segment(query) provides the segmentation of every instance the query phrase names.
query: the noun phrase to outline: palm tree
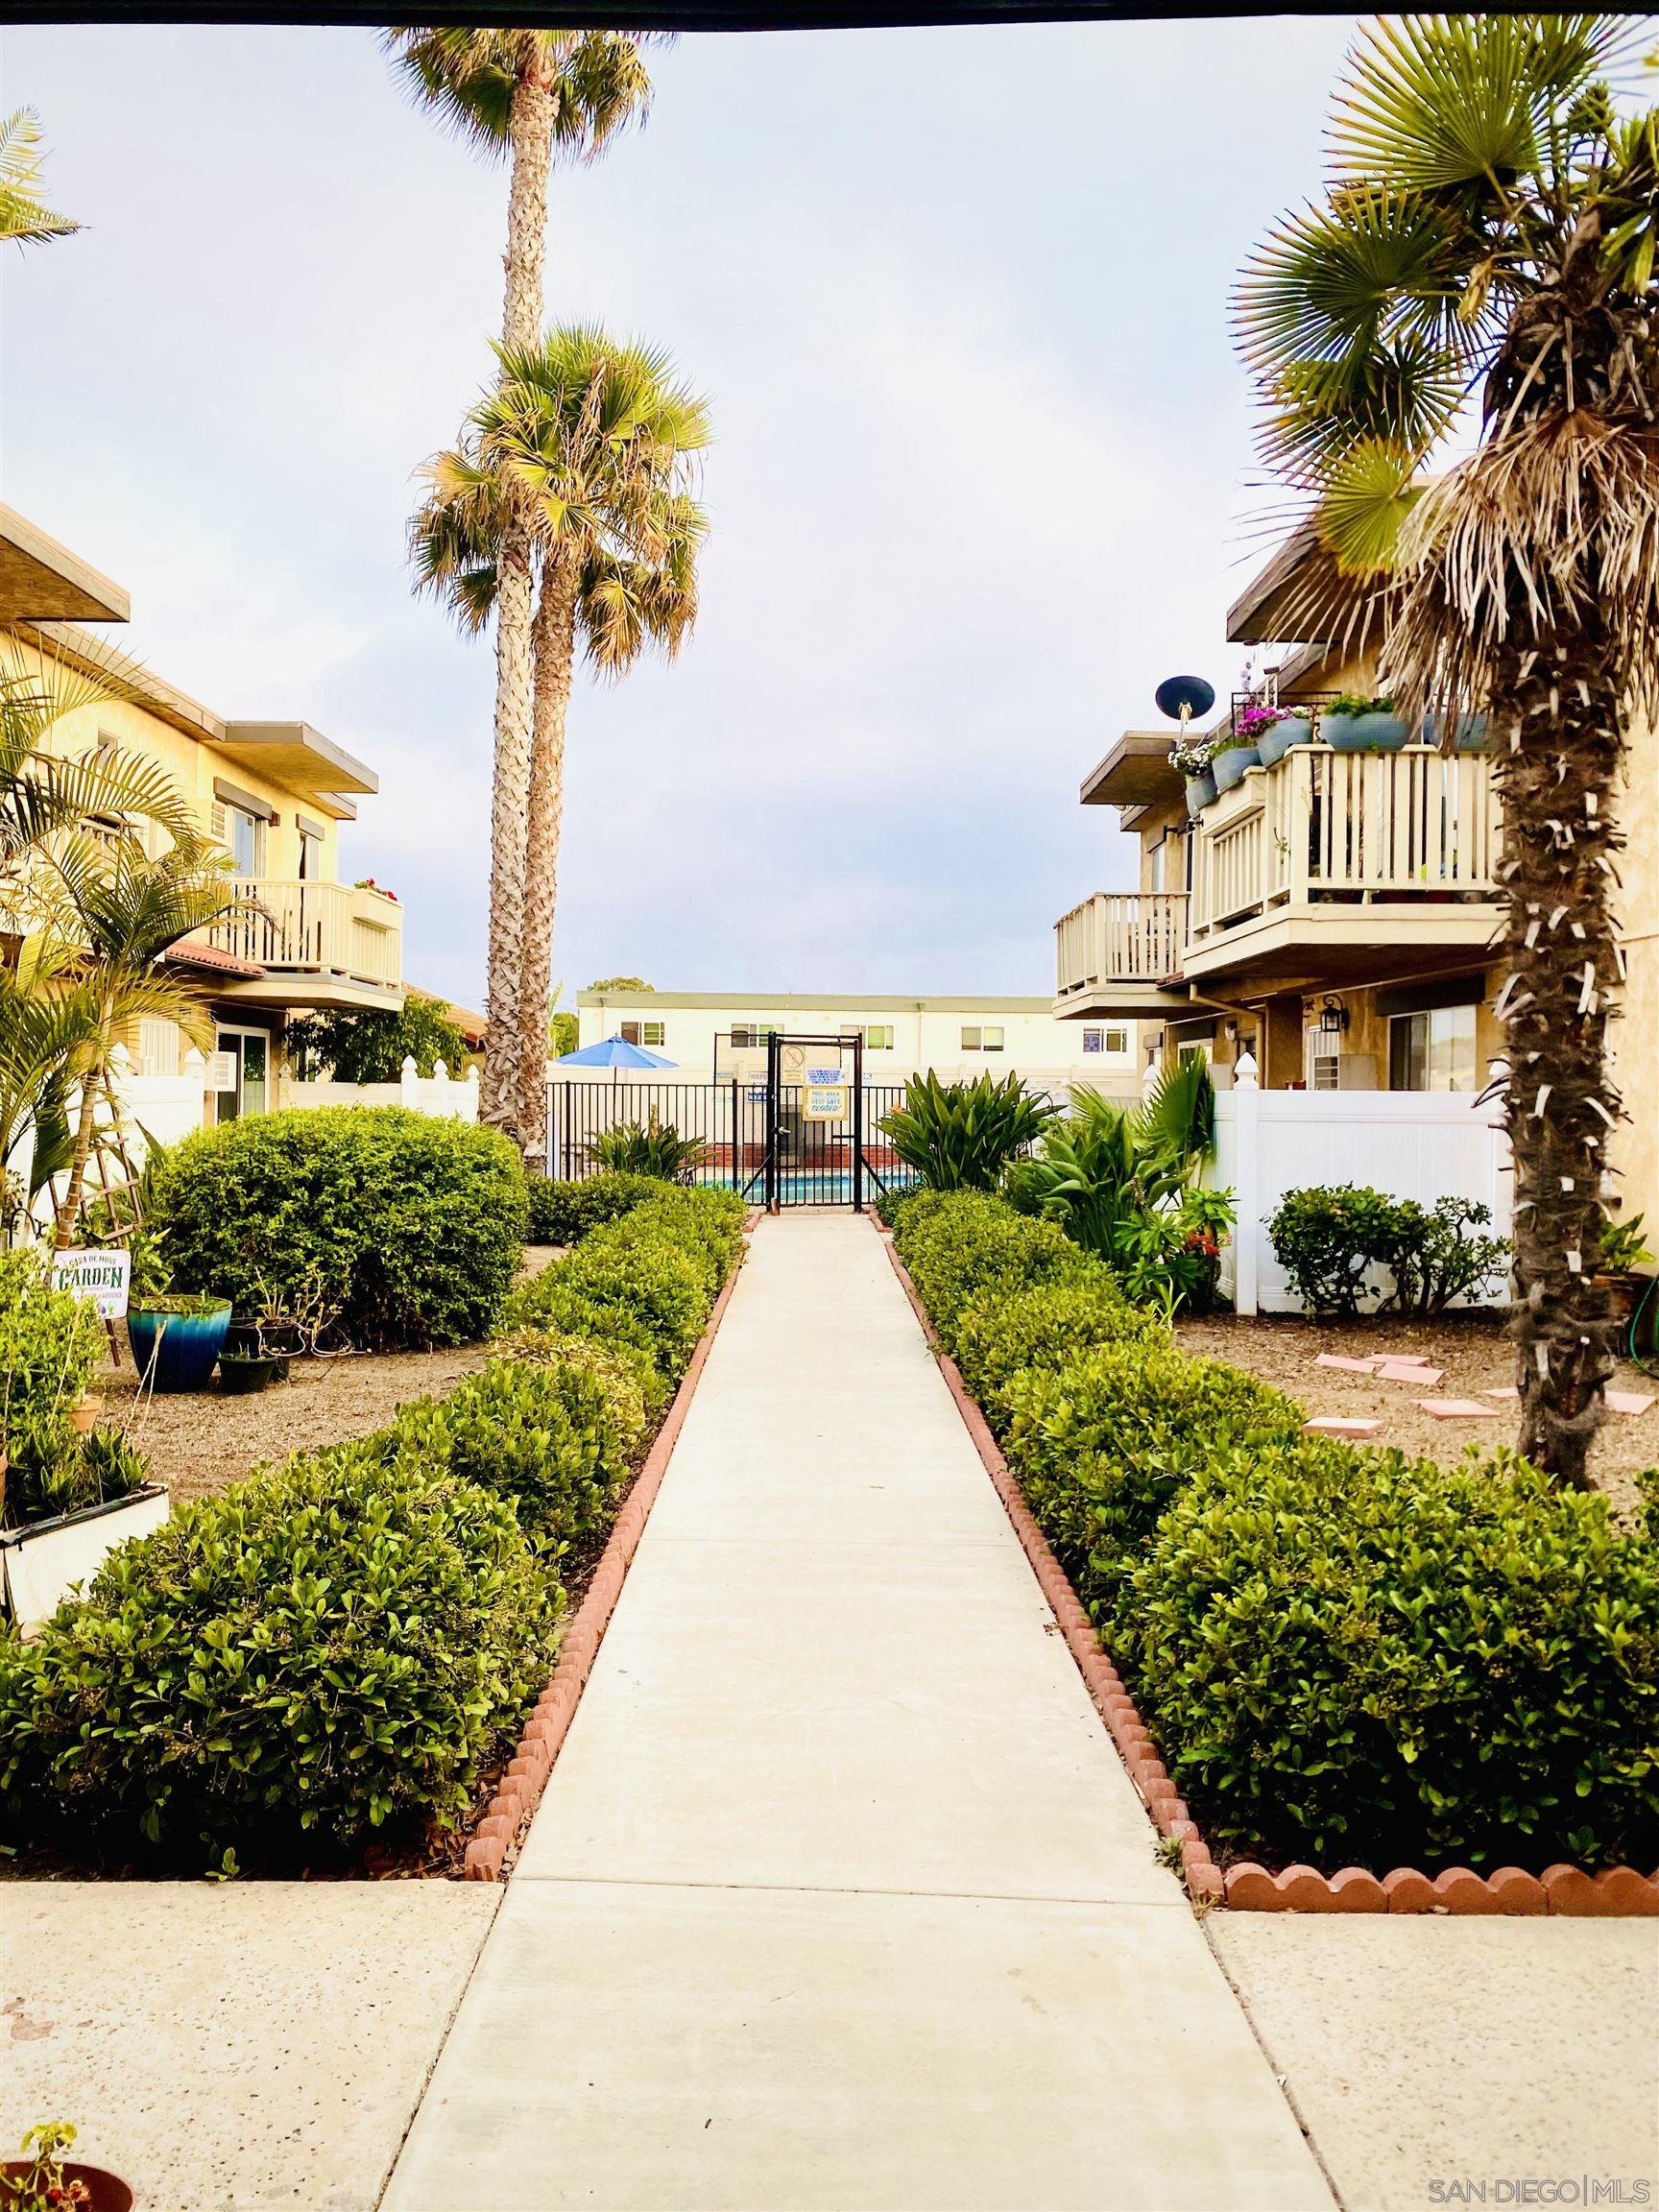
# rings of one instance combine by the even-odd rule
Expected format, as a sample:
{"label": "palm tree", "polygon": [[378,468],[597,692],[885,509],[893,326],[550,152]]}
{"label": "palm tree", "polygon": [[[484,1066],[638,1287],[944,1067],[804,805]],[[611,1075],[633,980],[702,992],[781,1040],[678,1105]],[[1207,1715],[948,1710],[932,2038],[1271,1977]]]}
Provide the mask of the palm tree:
{"label": "palm tree", "polygon": [[50,210],[39,194],[43,142],[37,113],[23,107],[0,121],[0,239],[34,244],[71,234],[80,228],[78,222]]}
{"label": "palm tree", "polygon": [[526,503],[539,585],[533,626],[535,762],[528,803],[527,872],[513,1090],[514,1124],[527,1148],[538,1142],[545,1122],[544,1079],[566,718],[578,642],[598,673],[618,679],[652,642],[674,656],[696,616],[696,558],[707,525],[693,488],[694,458],[709,442],[707,408],[677,377],[665,354],[582,325],[554,329],[535,349],[502,352],[502,380],[471,412],[459,445],[427,464],[428,493],[410,529],[419,583],[442,592],[465,626],[479,626],[496,597],[505,517],[516,499]]}
{"label": "palm tree", "polygon": [[1286,217],[1259,251],[1237,297],[1241,347],[1266,403],[1265,457],[1310,502],[1325,586],[1295,635],[1329,635],[1337,596],[1380,626],[1382,683],[1410,723],[1431,709],[1449,746],[1464,711],[1488,715],[1504,822],[1506,1117],[1516,1173],[1516,1340],[1522,1449],[1564,1482],[1581,1486],[1612,1361],[1614,1325],[1596,1275],[1606,1145],[1621,1114],[1604,1051],[1620,970],[1612,908],[1621,838],[1613,805],[1627,734],[1659,705],[1659,113],[1623,114],[1611,87],[1643,29],[1637,18],[1586,15],[1414,16],[1361,31],[1336,97],[1324,201]]}
{"label": "palm tree", "polygon": [[[486,153],[511,156],[502,345],[507,349],[526,350],[537,343],[543,318],[543,267],[548,181],[555,152],[591,160],[627,123],[647,111],[651,88],[635,34],[549,30],[396,26],[384,35],[401,76],[422,102]],[[499,526],[495,565],[496,669],[487,997],[489,1022],[480,1111],[487,1121],[507,1126],[517,1119],[519,995],[532,757],[533,615],[532,526],[527,505],[510,490]]]}
{"label": "palm tree", "polygon": [[66,1014],[81,1031],[67,1057],[68,1074],[79,1084],[80,1099],[67,1188],[57,1211],[53,1252],[67,1244],[80,1212],[101,1090],[107,1089],[111,1056],[123,1034],[144,1019],[170,1020],[204,1050],[211,1048],[212,1026],[204,991],[162,964],[163,955],[180,940],[232,911],[237,897],[223,855],[205,841],[186,835],[157,859],[148,857],[136,838],[124,833],[112,845],[73,837],[56,858],[65,896],[64,923],[74,947],[60,972]]}

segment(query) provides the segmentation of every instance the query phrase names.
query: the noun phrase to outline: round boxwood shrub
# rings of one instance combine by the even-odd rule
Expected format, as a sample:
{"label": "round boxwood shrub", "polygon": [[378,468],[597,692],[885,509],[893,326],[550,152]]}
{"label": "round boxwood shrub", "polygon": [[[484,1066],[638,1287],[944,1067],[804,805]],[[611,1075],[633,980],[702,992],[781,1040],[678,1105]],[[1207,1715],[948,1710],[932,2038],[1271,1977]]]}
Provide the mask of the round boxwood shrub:
{"label": "round boxwood shrub", "polygon": [[1648,1536],[1621,1533],[1600,1496],[1558,1491],[1527,1464],[1507,1458],[1452,1468],[1305,1440],[1293,1446],[1232,1453],[1172,1501],[1123,1596],[1133,1640],[1118,1647],[1177,1786],[1213,1835],[1255,1855],[1387,1866],[1628,1861],[1647,1869],[1659,1859],[1659,1549]]}
{"label": "round boxwood shrub", "polygon": [[508,1500],[380,1451],[373,1438],[331,1448],[178,1511],[160,1530],[112,1552],[82,1600],[66,1602],[35,1641],[0,1644],[0,1793],[12,1836],[103,1837],[127,1848],[141,1835],[173,1856],[233,1846],[243,1858],[280,1860],[302,1842],[348,1845],[389,1823],[461,1816],[482,1760],[545,1677],[561,1595],[534,1555]]}
{"label": "round boxwood shrub", "polygon": [[163,1251],[176,1288],[230,1296],[239,1313],[256,1311],[266,1291],[297,1297],[315,1286],[333,1312],[329,1340],[368,1350],[421,1349],[476,1340],[491,1333],[514,1280],[527,1225],[525,1178],[510,1142],[494,1131],[392,1108],[339,1108],[252,1117],[192,1135],[170,1155],[162,1179],[158,1209]]}
{"label": "round boxwood shrub", "polygon": [[604,1172],[583,1180],[554,1180],[536,1175],[528,1177],[529,1240],[536,1243],[568,1246],[577,1243],[593,1229],[661,1194],[664,1185],[646,1175]]}

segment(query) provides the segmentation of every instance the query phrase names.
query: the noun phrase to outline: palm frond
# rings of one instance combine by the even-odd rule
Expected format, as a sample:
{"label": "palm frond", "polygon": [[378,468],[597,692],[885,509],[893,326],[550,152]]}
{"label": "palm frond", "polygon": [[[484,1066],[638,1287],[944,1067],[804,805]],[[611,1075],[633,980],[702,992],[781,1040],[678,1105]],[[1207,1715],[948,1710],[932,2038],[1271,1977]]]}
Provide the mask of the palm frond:
{"label": "palm frond", "polygon": [[22,107],[0,121],[0,238],[20,243],[40,243],[74,233],[82,227],[74,220],[51,210],[40,194],[43,138],[36,112]]}

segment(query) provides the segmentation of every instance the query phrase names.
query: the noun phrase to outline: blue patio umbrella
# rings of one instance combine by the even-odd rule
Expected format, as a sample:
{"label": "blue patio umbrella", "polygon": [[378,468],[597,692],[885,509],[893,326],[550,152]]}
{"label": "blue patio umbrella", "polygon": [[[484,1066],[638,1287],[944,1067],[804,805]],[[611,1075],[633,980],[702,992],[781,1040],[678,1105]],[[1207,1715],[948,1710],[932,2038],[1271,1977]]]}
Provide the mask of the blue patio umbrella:
{"label": "blue patio umbrella", "polygon": [[612,1036],[589,1046],[562,1056],[550,1063],[556,1069],[660,1070],[675,1068],[678,1064],[662,1055],[636,1046],[617,1036]]}

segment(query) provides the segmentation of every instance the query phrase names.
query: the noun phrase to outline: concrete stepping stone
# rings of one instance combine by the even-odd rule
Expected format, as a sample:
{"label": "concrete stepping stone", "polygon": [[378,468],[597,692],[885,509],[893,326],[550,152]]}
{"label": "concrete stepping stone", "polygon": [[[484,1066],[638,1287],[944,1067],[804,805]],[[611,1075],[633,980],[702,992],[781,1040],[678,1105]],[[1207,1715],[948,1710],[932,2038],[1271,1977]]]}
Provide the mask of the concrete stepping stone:
{"label": "concrete stepping stone", "polygon": [[1519,1395],[1518,1389],[1512,1385],[1503,1385],[1486,1387],[1481,1394],[1485,1397],[1517,1402]]}
{"label": "concrete stepping stone", "polygon": [[1377,1370],[1377,1378],[1383,1382],[1414,1383],[1421,1387],[1435,1388],[1444,1381],[1444,1369],[1410,1361],[1388,1360],[1382,1363]]}
{"label": "concrete stepping stone", "polygon": [[1331,1415],[1310,1417],[1303,1424],[1303,1432],[1346,1440],[1359,1440],[1376,1433],[1382,1425],[1380,1420]]}
{"label": "concrete stepping stone", "polygon": [[1615,1390],[1608,1390],[1604,1393],[1605,1403],[1610,1410],[1625,1415],[1633,1416],[1645,1413],[1655,1404],[1655,1397],[1651,1394],[1636,1393]]}
{"label": "concrete stepping stone", "polygon": [[1417,1402],[1419,1408],[1436,1419],[1455,1419],[1497,1418],[1497,1408],[1476,1400],[1447,1399],[1425,1399]]}
{"label": "concrete stepping stone", "polygon": [[1374,1374],[1380,1362],[1376,1358],[1353,1358],[1342,1356],[1322,1354],[1315,1357],[1313,1363],[1318,1368],[1369,1375]]}

